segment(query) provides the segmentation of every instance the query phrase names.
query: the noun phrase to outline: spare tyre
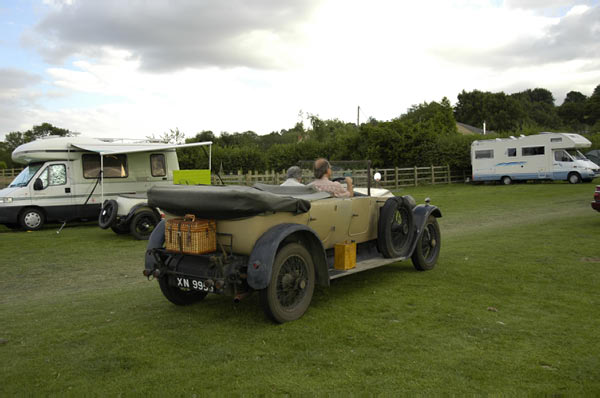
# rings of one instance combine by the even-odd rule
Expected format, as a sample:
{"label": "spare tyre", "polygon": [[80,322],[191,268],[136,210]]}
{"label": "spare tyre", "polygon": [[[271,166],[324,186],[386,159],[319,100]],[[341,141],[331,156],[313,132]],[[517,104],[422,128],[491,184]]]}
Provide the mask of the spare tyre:
{"label": "spare tyre", "polygon": [[117,215],[118,205],[116,201],[111,199],[104,201],[103,205],[100,212],[98,221],[99,225],[102,229],[106,229],[110,227],[116,219]]}
{"label": "spare tyre", "polygon": [[412,209],[409,201],[399,197],[394,197],[387,200],[381,210],[378,225],[378,237],[377,242],[378,248],[382,255],[387,258],[406,257],[408,253],[414,233],[414,223]]}

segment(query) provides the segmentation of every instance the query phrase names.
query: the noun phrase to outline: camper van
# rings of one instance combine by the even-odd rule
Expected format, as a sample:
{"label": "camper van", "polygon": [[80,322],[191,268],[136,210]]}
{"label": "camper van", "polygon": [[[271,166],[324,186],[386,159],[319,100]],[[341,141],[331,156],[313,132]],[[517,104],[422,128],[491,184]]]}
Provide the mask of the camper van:
{"label": "camper van", "polygon": [[12,159],[16,162],[26,164],[25,168],[11,183],[7,188],[0,190],[0,223],[14,229],[21,228],[29,230],[37,230],[46,222],[97,218],[104,200],[116,198],[119,194],[144,194],[151,186],[173,184],[173,171],[179,169],[176,148],[195,146],[208,146],[210,158],[210,142],[177,145],[127,140],[108,140],[80,137],[49,137],[21,145],[12,152]]}
{"label": "camper van", "polygon": [[565,180],[573,184],[583,181],[588,182],[600,174],[599,166],[587,159],[578,149],[591,147],[591,142],[580,135],[567,133],[543,133],[535,135],[514,137],[503,139],[473,141],[471,148],[472,181],[498,181],[506,185],[518,180],[532,180],[536,179],[557,180]]}

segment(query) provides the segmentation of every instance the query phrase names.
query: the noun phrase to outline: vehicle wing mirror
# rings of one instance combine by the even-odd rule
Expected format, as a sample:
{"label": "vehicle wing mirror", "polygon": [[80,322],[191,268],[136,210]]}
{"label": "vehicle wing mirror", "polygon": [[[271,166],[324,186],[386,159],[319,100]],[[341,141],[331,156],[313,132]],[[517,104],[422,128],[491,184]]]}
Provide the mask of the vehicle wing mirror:
{"label": "vehicle wing mirror", "polygon": [[43,183],[41,179],[39,178],[37,178],[34,182],[33,188],[35,189],[33,190],[43,190]]}

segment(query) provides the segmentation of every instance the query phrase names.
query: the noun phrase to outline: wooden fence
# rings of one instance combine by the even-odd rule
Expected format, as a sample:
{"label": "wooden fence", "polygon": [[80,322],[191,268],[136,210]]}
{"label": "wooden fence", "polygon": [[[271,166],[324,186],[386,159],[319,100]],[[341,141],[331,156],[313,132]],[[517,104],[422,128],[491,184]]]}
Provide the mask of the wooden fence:
{"label": "wooden fence", "polygon": [[[449,166],[431,166],[425,167],[372,169],[372,173],[379,172],[383,178],[378,182],[372,182],[372,186],[390,189],[397,189],[401,187],[436,184],[464,183],[470,176],[470,170],[451,170]],[[222,182],[227,185],[246,185],[250,186],[256,183],[274,184],[276,185],[285,181],[286,171],[276,171],[272,170],[261,173],[249,171],[247,174],[240,171],[235,174],[231,174],[221,175]],[[367,187],[367,170],[349,170],[345,172],[336,172],[335,176],[350,175],[353,179],[355,185],[361,187]],[[312,171],[304,169],[302,183],[308,183],[314,179]],[[212,183],[216,185],[221,184],[221,180],[214,172],[212,175]]]}
{"label": "wooden fence", "polygon": [[[371,173],[379,172],[383,178],[377,183],[372,181],[372,186],[390,189],[397,189],[401,187],[436,184],[464,183],[470,176],[470,170],[451,170],[449,166],[416,167],[409,168],[397,168],[373,169]],[[254,172],[243,173],[239,171],[235,174],[220,175],[226,185],[252,185],[256,183],[279,184],[285,181],[286,171],[272,171],[262,173]],[[0,188],[6,187],[23,169],[0,169]],[[351,175],[356,186],[367,187],[367,170],[348,170],[344,174]],[[312,171],[303,170],[303,182],[308,183],[314,179]],[[219,178],[216,173],[212,173],[212,184],[221,184]],[[343,174],[336,171],[336,176]]]}
{"label": "wooden fence", "polygon": [[0,169],[0,188],[3,188],[9,185],[16,176],[24,169],[21,168],[17,168],[19,169]]}

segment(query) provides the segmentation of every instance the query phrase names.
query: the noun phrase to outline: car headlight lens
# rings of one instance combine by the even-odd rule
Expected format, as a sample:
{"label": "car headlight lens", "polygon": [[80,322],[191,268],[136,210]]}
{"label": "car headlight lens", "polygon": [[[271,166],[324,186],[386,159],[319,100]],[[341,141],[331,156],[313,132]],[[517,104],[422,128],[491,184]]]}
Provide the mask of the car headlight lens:
{"label": "car headlight lens", "polygon": [[12,197],[3,197],[5,198],[0,198],[0,203],[12,203],[13,199]]}

